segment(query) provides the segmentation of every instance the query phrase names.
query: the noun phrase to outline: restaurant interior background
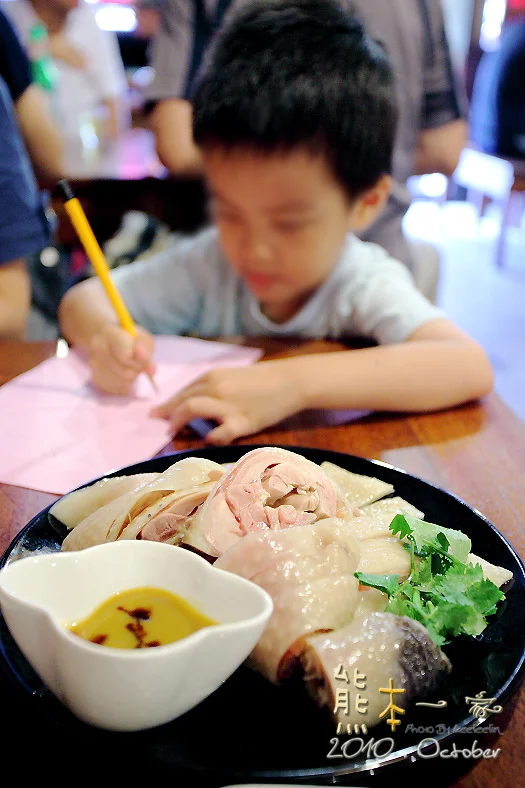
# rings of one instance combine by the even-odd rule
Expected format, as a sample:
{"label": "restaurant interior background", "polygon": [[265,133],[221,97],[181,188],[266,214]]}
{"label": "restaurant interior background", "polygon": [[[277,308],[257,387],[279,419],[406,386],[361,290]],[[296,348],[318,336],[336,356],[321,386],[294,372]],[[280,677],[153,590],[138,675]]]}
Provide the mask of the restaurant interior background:
{"label": "restaurant interior background", "polygon": [[[496,562],[500,559],[484,544],[485,533],[492,522],[518,554],[525,555],[524,530],[525,512],[521,479],[525,462],[525,433],[502,400],[525,421],[525,222],[518,189],[525,181],[512,163],[484,156],[467,160],[452,180],[436,174],[410,180],[414,200],[406,219],[406,233],[433,244],[440,251],[439,304],[486,347],[495,368],[498,397],[491,394],[481,403],[432,414],[374,414],[369,418],[339,423],[337,413],[308,413],[259,434],[258,444],[318,447],[343,453],[351,459],[373,458],[402,472],[394,471],[409,485],[414,478],[428,481],[437,506],[449,490],[455,512],[467,500],[476,524],[470,535],[480,543],[479,553]],[[74,186],[102,243],[117,226],[123,211],[138,205],[163,215],[170,209],[180,226],[198,222],[199,194],[190,184],[167,178],[152,159],[147,161],[142,142],[148,137],[140,100],[140,85],[151,76],[147,66],[148,37],[139,35],[136,12],[130,3],[96,1],[98,24],[118,32],[122,56],[127,67],[137,144],[121,167],[117,158],[97,165],[95,150],[92,170],[74,178]],[[74,727],[57,730],[36,714],[32,725],[32,708],[42,697],[33,692],[26,705],[17,694],[12,703],[0,678],[3,715],[9,722],[2,736],[3,750],[29,779],[51,773],[60,787],[60,777],[78,769],[79,740]],[[426,777],[428,785],[449,785],[453,772],[471,769],[455,786],[465,788],[514,788],[523,782],[523,736],[525,697],[523,688],[506,702],[500,758],[476,761],[461,757],[443,761],[446,778],[439,784],[437,761],[431,761]],[[506,11],[505,0],[443,0],[454,66],[468,89],[483,51],[497,47]],[[35,488],[2,482],[0,486],[0,556],[38,512],[43,512],[56,496]],[[54,356],[55,342],[14,343],[1,358],[0,384]],[[131,757],[128,743],[122,752],[111,746],[107,766],[100,738],[95,751],[107,775],[116,759],[120,779],[127,763],[133,770],[132,786],[145,776],[151,784],[152,771],[139,772],[146,750],[137,747]],[[30,435],[24,442],[10,423],[13,444],[25,464],[28,447],[36,465],[47,470],[55,459],[24,412]],[[167,446],[167,450],[202,450],[202,439],[189,431]],[[510,610],[516,612],[512,630],[521,638],[521,595]],[[238,723],[237,704],[233,702],[232,726],[223,726],[226,738]],[[212,728],[206,755],[216,752],[216,730]],[[242,452],[251,435],[226,451]],[[164,746],[148,734],[153,751],[161,751]],[[386,784],[399,785],[402,778],[386,776]],[[302,726],[294,727],[303,752]],[[525,15],[525,0],[508,0],[521,7]],[[181,741],[188,741],[188,728],[183,725]],[[98,441],[98,445],[124,444],[120,441]],[[70,243],[78,243],[71,229]],[[178,763],[176,749],[171,763]],[[54,386],[49,400],[54,404]]]}
{"label": "restaurant interior background", "polygon": [[[480,341],[490,355],[496,374],[496,390],[511,409],[525,420],[525,263],[525,160],[511,163],[493,156],[477,155],[469,144],[469,150],[451,180],[437,173],[409,179],[413,203],[406,217],[405,228],[407,234],[431,243],[440,252],[438,302],[452,319]],[[484,52],[497,49],[502,29],[512,14],[525,12],[525,0],[442,0],[453,65],[458,78],[462,80],[469,97],[479,61]],[[116,32],[129,81],[133,126],[141,128],[147,125],[142,110],[141,89],[153,74],[148,64],[148,50],[157,20],[154,1],[146,0],[144,10],[129,0],[87,0],[94,5],[98,25]],[[149,180],[134,184],[125,192],[129,202],[136,194],[141,208],[144,203],[151,213],[160,212],[159,218],[170,221],[167,210],[174,210],[177,229],[195,230],[204,217],[198,214],[202,192],[190,192],[190,199],[166,199],[167,192],[155,185],[156,197],[151,200],[147,194]],[[92,207],[96,205],[101,216],[92,218],[102,242],[112,226],[107,222],[111,208],[113,226],[118,219],[115,211],[137,207],[131,203],[119,205],[106,180],[102,188],[93,191]]]}
{"label": "restaurant interior background", "polygon": [[[406,233],[433,243],[441,251],[438,302],[454,320],[480,341],[489,353],[496,372],[496,389],[511,408],[525,420],[525,286],[525,214],[523,193],[518,188],[525,189],[525,163],[509,176],[505,163],[491,158],[467,163],[474,169],[475,183],[470,184],[471,173],[466,165],[459,179],[466,188],[452,189],[445,176],[437,174],[412,179],[410,184],[414,197],[413,205],[406,217]],[[497,49],[502,28],[511,12],[525,11],[525,0],[442,0],[454,68],[470,94],[476,68],[483,52]],[[125,64],[132,71],[138,68],[136,80],[147,79],[147,40],[137,30],[137,19],[132,5],[126,2],[110,3],[99,1],[97,14],[100,24],[120,28],[118,35]],[[499,194],[491,194],[489,187],[495,176],[506,182]]]}

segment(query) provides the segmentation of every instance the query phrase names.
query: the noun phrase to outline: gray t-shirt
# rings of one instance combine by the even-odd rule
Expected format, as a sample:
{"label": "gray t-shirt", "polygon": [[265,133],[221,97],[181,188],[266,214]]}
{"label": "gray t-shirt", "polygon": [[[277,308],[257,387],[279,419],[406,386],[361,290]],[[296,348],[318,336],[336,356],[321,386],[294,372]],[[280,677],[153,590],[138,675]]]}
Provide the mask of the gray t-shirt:
{"label": "gray t-shirt", "polygon": [[[395,257],[411,267],[410,251],[402,233],[402,221],[411,201],[406,185],[407,178],[414,173],[414,157],[419,134],[422,130],[441,126],[464,115],[464,109],[453,77],[440,0],[340,0],[343,7],[358,14],[371,34],[383,42],[390,56],[397,78],[400,113],[393,163],[394,184],[390,199],[382,214],[362,238],[381,244]],[[160,31],[152,49],[152,63],[156,74],[145,97],[152,102],[171,97],[186,97],[191,90],[191,78],[196,76],[195,63],[203,61],[204,49],[199,53],[194,49],[203,45],[195,36],[198,1],[194,0],[165,0]],[[210,30],[219,27],[218,10],[225,5],[224,0],[201,0]],[[231,0],[228,13],[233,13],[249,0]]]}
{"label": "gray t-shirt", "polygon": [[211,227],[191,238],[181,240],[157,256],[116,270],[112,276],[135,321],[154,334],[190,334],[205,338],[224,336],[250,336],[340,339],[358,337],[382,344],[403,342],[423,323],[444,316],[442,311],[428,302],[416,288],[406,267],[392,258],[380,247],[348,235],[339,260],[330,276],[301,309],[287,322],[279,324],[268,319],[261,311],[257,302],[245,284],[231,268],[221,252],[217,230]]}

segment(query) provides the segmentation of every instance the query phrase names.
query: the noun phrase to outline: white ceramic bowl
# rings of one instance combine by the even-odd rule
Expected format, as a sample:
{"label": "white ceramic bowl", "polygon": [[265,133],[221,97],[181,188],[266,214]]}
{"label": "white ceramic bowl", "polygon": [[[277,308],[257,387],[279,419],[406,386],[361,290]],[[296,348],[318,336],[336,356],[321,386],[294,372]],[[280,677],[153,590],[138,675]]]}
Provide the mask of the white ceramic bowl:
{"label": "white ceramic bowl", "polygon": [[[273,610],[272,598],[262,589],[248,580],[214,567],[204,559],[182,548],[160,543],[130,540],[113,542],[74,552],[40,554],[15,560],[0,571],[0,607],[11,634],[28,661],[53,693],[81,719],[93,725],[111,730],[132,731],[150,728],[174,719],[195,706],[219,687],[247,657],[259,639]],[[181,596],[203,613],[218,622],[174,643],[147,649],[117,649],[94,644],[71,633],[65,626],[86,617],[108,598],[120,591],[141,586],[161,588]]]}

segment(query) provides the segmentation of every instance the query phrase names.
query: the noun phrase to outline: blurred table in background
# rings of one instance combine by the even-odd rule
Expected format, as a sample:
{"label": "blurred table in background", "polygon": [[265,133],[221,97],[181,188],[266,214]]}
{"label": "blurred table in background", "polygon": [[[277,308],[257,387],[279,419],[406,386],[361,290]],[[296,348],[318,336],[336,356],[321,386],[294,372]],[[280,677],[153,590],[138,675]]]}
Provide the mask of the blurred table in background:
{"label": "blurred table in background", "polygon": [[149,178],[164,179],[167,175],[166,170],[157,157],[154,136],[150,130],[143,128],[131,128],[124,133],[120,140],[114,142],[100,143],[94,132],[84,140],[79,139],[65,146],[65,168],[68,179],[72,182],[80,182],[102,180],[135,181]]}
{"label": "blurred table in background", "polygon": [[[199,179],[170,178],[157,157],[153,132],[144,128],[131,128],[115,143],[100,145],[95,138],[70,144],[65,150],[65,174],[81,202],[98,239],[101,244],[117,231],[124,213],[131,210],[143,211],[155,216],[174,230],[192,232],[200,228],[206,220],[206,195],[203,182]],[[78,243],[75,232],[63,210],[60,199],[56,198],[51,202],[59,220],[57,243],[74,246]]]}

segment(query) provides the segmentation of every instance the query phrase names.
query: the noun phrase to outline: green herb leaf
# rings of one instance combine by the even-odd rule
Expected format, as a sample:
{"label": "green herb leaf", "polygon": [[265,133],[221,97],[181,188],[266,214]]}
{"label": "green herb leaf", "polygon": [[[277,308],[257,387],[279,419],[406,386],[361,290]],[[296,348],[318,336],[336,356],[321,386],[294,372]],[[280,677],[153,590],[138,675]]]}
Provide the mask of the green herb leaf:
{"label": "green herb leaf", "polygon": [[355,576],[359,581],[363,585],[375,588],[390,596],[395,592],[399,584],[400,576],[398,575],[381,575],[356,572]]}
{"label": "green herb leaf", "polygon": [[420,520],[405,512],[395,516],[390,525],[390,529],[394,535],[399,535],[400,538],[409,537],[413,538],[417,552],[421,553],[435,545],[443,549],[443,536],[447,542],[446,552],[449,548],[451,556],[465,564],[471,549],[471,540],[460,531],[446,528]]}
{"label": "green herb leaf", "polygon": [[400,575],[354,574],[361,584],[375,588],[388,595],[387,611],[397,615],[410,617],[424,625],[438,646],[444,645],[460,634],[475,636],[480,634],[487,625],[486,617],[495,613],[498,603],[506,597],[493,582],[484,578],[481,566],[466,563],[471,547],[471,540],[462,532],[427,523],[404,513],[395,516],[389,526],[392,533],[407,541],[411,551],[411,572],[408,578],[401,581]]}

